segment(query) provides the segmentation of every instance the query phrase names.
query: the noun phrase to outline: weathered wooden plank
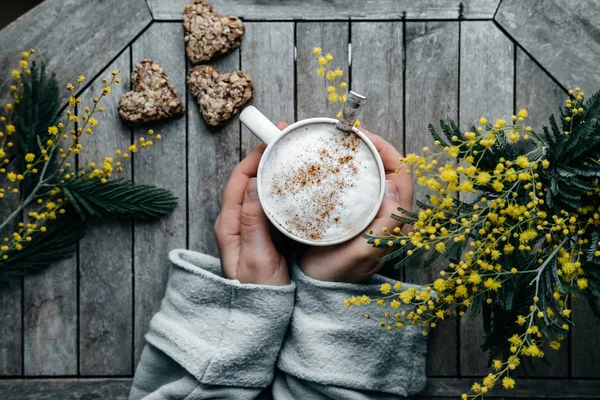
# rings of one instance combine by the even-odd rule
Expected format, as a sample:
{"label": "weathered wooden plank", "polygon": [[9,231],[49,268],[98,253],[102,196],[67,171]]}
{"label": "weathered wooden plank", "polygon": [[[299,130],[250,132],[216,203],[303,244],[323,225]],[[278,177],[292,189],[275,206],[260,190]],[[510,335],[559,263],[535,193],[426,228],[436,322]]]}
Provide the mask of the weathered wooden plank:
{"label": "weathered wooden plank", "polygon": [[368,130],[381,136],[396,147],[399,151],[403,151],[403,123],[402,119],[403,95],[403,57],[402,53],[403,39],[403,29],[402,22],[357,22],[351,24],[352,60],[352,76],[351,89],[368,97],[367,105],[359,118],[362,126]]}
{"label": "weathered wooden plank", "polygon": [[[78,374],[78,291],[77,287],[78,277],[78,266],[77,255],[75,251],[70,257],[53,264],[38,273],[27,274],[24,278],[24,299],[23,303],[24,311],[23,353],[24,374],[29,376],[74,375]],[[59,144],[62,149],[66,150],[71,146],[71,141],[64,140]],[[37,205],[31,204],[25,211],[37,210]],[[76,167],[75,157],[68,159],[73,167]],[[88,97],[87,102],[92,103],[92,99]]]}
{"label": "weathered wooden plank", "polygon": [[[271,0],[214,0],[210,2],[218,12],[225,14],[234,14],[246,19],[267,20],[306,20],[315,19],[320,20],[343,19],[400,19],[404,14],[407,18],[416,19],[458,19],[462,3],[462,17],[469,19],[492,18],[499,4],[499,0],[454,0],[450,1],[436,0],[421,0],[417,2],[409,0],[333,0],[329,1],[309,0],[298,2]],[[183,9],[190,0],[148,0],[148,4],[155,19],[162,20],[181,20]]]}
{"label": "weathered wooden plank", "polygon": [[64,400],[97,399],[127,400],[132,381],[132,378],[110,378],[108,379],[25,379],[7,380],[0,382],[0,398],[4,399],[19,400],[52,400],[59,399]]}
{"label": "weathered wooden plank", "polygon": [[[559,399],[591,399],[600,398],[600,380],[577,380],[565,379],[561,380],[537,379],[518,379],[516,387],[512,390],[501,389],[501,385],[496,385],[490,392],[485,395],[485,398],[528,399],[544,398]],[[443,378],[441,379],[429,379],[426,388],[420,395],[430,397],[437,399],[451,396],[456,399],[463,393],[468,393],[471,386],[475,381],[471,379]]]}
{"label": "weathered wooden plank", "polygon": [[598,319],[593,313],[586,301],[582,297],[572,301],[573,315],[572,319],[575,325],[571,333],[571,346],[572,357],[571,372],[573,377],[580,378],[596,378],[600,377],[600,352],[598,348],[598,327],[600,323]]}
{"label": "weathered wooden plank", "polygon": [[[458,119],[458,70],[459,24],[455,22],[443,22],[425,23],[409,22],[406,26],[406,86],[405,90],[406,100],[406,153],[421,153],[423,147],[427,146],[433,149],[433,140],[428,131],[428,124],[432,123],[437,126],[440,119]],[[439,323],[437,328],[432,330],[429,343],[427,366],[428,375],[445,376],[458,374],[458,333],[456,316]],[[432,283],[438,277],[439,271],[447,267],[447,261],[441,259],[428,269],[414,268],[405,270],[405,278],[408,282],[424,284]],[[415,199],[423,199],[431,191],[415,184]]]}
{"label": "weathered wooden plank", "polygon": [[[132,382],[132,378],[91,378],[89,379],[12,379],[2,380],[0,384],[0,398],[15,400],[46,400],[63,399],[67,400],[84,399],[126,399]],[[519,381],[515,389],[508,391],[495,388],[484,397],[498,400],[505,399],[535,399],[539,398],[560,399],[600,399],[600,380],[559,380],[537,379],[524,379]],[[456,400],[462,393],[467,392],[473,381],[469,379],[445,378],[430,378],[425,389],[420,396],[414,397],[415,400]]]}
{"label": "weathered wooden plank", "polygon": [[[548,117],[552,114],[557,112],[559,107],[566,98],[567,94],[541,69],[535,63],[522,49],[517,49],[516,78],[516,102],[517,110],[524,108],[530,112],[525,124],[530,125],[536,132],[541,132],[542,126],[548,124]],[[547,347],[545,351],[546,360],[550,362],[550,366],[538,361],[534,364],[535,370],[529,372],[530,375],[536,377],[540,376],[565,377],[569,375],[568,366],[568,356],[569,348],[566,341],[559,351],[555,351]]]}
{"label": "weathered wooden plank", "polygon": [[[22,331],[23,327],[22,322],[22,277],[15,280],[7,282],[0,282],[0,376],[13,375],[19,375],[23,373],[22,352]],[[18,195],[8,195],[0,201],[0,221],[8,217],[17,206],[18,200]],[[16,223],[12,223],[0,231],[0,240],[11,237]],[[6,188],[8,184],[5,174],[0,177],[0,187]]]}
{"label": "weathered wooden plank", "polygon": [[600,11],[595,0],[583,0],[575,2],[564,0],[545,1],[541,0],[522,1],[518,0],[504,0],[499,7],[496,20],[505,30],[553,76],[566,88],[581,86],[584,91],[591,93],[600,89],[600,72],[597,67],[600,63],[600,45],[597,21],[600,17]]}
{"label": "weathered wooden plank", "polygon": [[[251,103],[273,122],[284,121],[290,123],[294,121],[294,24],[290,22],[273,22],[269,23],[247,23],[241,49],[241,69],[252,77],[255,89],[254,96]],[[243,158],[260,143],[250,132],[247,128],[243,127],[241,137],[241,154]]]}
{"label": "weathered wooden plank", "polygon": [[411,397],[412,400],[456,400],[456,397],[440,397],[434,396],[436,397],[424,396],[414,396],[416,397]]}
{"label": "weathered wooden plank", "polygon": [[[382,137],[400,151],[404,152],[403,111],[403,27],[402,22],[351,22],[351,80],[350,84],[353,91],[367,96],[367,102],[359,118],[362,127]],[[402,279],[402,272],[389,269],[385,269],[379,272],[395,279]]]}
{"label": "weathered wooden plank", "polygon": [[[58,262],[39,272],[26,275],[24,279],[24,299],[23,303],[24,311],[23,354],[24,372],[25,376],[77,375],[78,371],[78,287],[78,266],[77,255],[74,251],[69,258]],[[71,144],[71,140],[65,140],[60,143],[61,149],[67,150]],[[92,105],[92,96],[84,92],[86,105]],[[24,212],[37,210],[37,205],[31,204]],[[68,160],[72,166],[76,169],[76,161],[74,156]],[[80,155],[86,157],[88,153]]]}
{"label": "weathered wooden plank", "polygon": [[[134,156],[134,178],[136,183],[156,185],[170,190],[178,199],[178,206],[172,215],[159,221],[150,223],[136,222],[134,232],[134,269],[135,273],[134,298],[134,366],[137,362],[145,343],[143,338],[148,328],[149,321],[159,308],[165,290],[169,269],[168,252],[174,248],[182,248],[186,247],[186,124],[185,118],[150,124],[133,130],[135,138],[146,136],[147,128],[161,134],[163,139],[150,149],[141,149]],[[132,46],[134,64],[144,58],[150,58],[161,64],[180,96],[185,100],[186,86],[186,67],[184,51],[183,28],[181,24],[155,23]]]}
{"label": "weathered wooden plank", "polygon": [[[50,71],[56,72],[62,95],[66,97],[65,86],[68,80],[74,82],[80,74],[90,77],[94,76],[106,66],[140,32],[151,22],[151,15],[144,0],[123,1],[119,0],[95,0],[83,2],[76,0],[47,0],[17,20],[0,32],[0,71],[9,71],[17,65],[21,52],[33,47],[37,50],[38,58],[46,62]],[[3,77],[10,76],[4,73]]]}
{"label": "weathered wooden plank", "polygon": [[[239,162],[240,144],[240,125],[236,116],[224,126],[217,131],[209,131],[199,111],[199,107],[192,95],[188,95],[187,112],[189,138],[188,143],[188,194],[189,245],[190,249],[218,256],[218,249],[213,229],[216,218],[220,211],[223,189],[228,180],[229,172]],[[239,49],[211,63],[223,74],[235,70],[239,70],[240,64]]]}
{"label": "weathered wooden plank", "polygon": [[296,33],[297,63],[296,70],[297,116],[298,120],[314,117],[334,117],[341,109],[341,103],[328,103],[326,90],[327,84],[324,78],[316,76],[317,62],[316,57],[313,53],[313,47],[321,47],[325,53],[330,53],[334,58],[331,66],[339,67],[344,73],[342,80],[349,82],[348,70],[349,66],[348,52],[349,32],[349,22],[299,22],[296,26]]}
{"label": "weathered wooden plank", "polygon": [[[591,92],[600,89],[600,74],[594,66],[598,64],[598,50],[600,46],[597,40],[582,40],[570,41],[570,37],[596,36],[593,23],[598,19],[598,9],[589,2],[580,2],[574,7],[572,3],[560,0],[551,2],[532,1],[528,2],[521,2],[506,0],[498,11],[497,21],[511,35],[550,73],[565,87],[581,86],[586,91]],[[577,377],[599,377],[600,372],[597,367],[600,360],[600,351],[593,346],[585,345],[586,341],[595,335],[593,324],[584,323],[595,317],[583,302],[575,302],[573,306],[573,319],[577,325],[572,334],[572,364],[571,373]],[[527,22],[533,18],[543,20],[544,24],[536,24],[534,30]],[[551,110],[546,110],[546,114],[556,111],[561,99],[557,100]],[[535,94],[535,104],[546,97]]]}
{"label": "weathered wooden plank", "polygon": [[[78,371],[78,315],[78,298],[77,283],[78,277],[77,254],[73,253],[69,258],[58,262],[41,271],[24,276],[23,313],[24,328],[23,335],[23,362],[24,374],[29,376],[44,375],[76,375]],[[66,150],[72,142],[63,141],[59,146]],[[26,208],[26,212],[37,210],[37,206],[33,204]],[[71,164],[75,167],[75,161],[72,157]]]}
{"label": "weathered wooden plank", "polygon": [[[104,219],[91,226],[80,243],[79,256],[80,288],[80,370],[82,375],[110,375],[131,373],[132,333],[132,229],[130,220],[120,220]],[[129,90],[130,52],[125,50],[84,93],[79,114],[86,105],[93,104],[92,99],[100,94],[104,86],[100,80],[104,77],[110,79],[111,71],[115,69],[122,71],[122,83],[113,87],[111,94],[104,98],[101,103],[106,111],[96,117],[100,123],[94,130],[94,135],[84,134],[80,140],[84,148],[79,157],[79,167],[86,170],[92,161],[101,169],[105,157],[115,157],[116,149],[127,150],[130,143],[131,131],[121,120],[116,109],[119,97]],[[122,174],[114,173],[115,178],[120,175],[127,179],[131,179],[131,167],[128,161],[115,158],[113,162],[122,161],[124,170]]]}
{"label": "weathered wooden plank", "polygon": [[[418,396],[412,397],[409,399],[414,400],[456,400],[460,398],[460,395],[456,395],[451,397],[447,396]],[[495,395],[488,395],[486,394],[485,398],[492,398],[495,400],[507,400],[515,398],[513,397],[499,397]],[[468,393],[466,390],[464,393]],[[467,389],[466,387],[465,390]]]}
{"label": "weathered wooden plank", "polygon": [[[461,22],[460,85],[460,125],[462,130],[467,130],[483,116],[491,120],[498,118],[504,118],[508,120],[513,110],[514,58],[514,44],[491,22],[472,22]],[[480,318],[472,321],[470,317],[466,317],[461,320],[460,337],[460,374],[465,375],[476,375],[487,374],[487,355],[481,351],[480,346],[483,341],[483,327]]]}
{"label": "weathered wooden plank", "polygon": [[9,282],[0,282],[0,375],[19,375],[23,372],[22,359],[22,339],[21,298],[22,294],[21,287],[21,279]]}
{"label": "weathered wooden plank", "polygon": [[58,262],[39,272],[25,276],[24,287],[24,375],[77,375],[77,261],[74,254],[71,258]]}
{"label": "weathered wooden plank", "polygon": [[556,114],[568,96],[528,55],[518,47],[517,52],[516,79],[516,101],[517,109],[526,108],[529,114],[526,121],[536,132],[541,132],[542,125],[548,125],[548,119],[551,114]]}

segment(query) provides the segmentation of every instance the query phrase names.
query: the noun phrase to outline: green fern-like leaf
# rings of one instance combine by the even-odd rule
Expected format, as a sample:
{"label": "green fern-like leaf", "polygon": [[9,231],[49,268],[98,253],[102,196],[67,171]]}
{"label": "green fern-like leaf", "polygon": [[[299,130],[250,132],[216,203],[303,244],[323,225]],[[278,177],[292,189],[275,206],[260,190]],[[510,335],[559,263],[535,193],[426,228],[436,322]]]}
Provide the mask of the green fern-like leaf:
{"label": "green fern-like leaf", "polygon": [[[15,106],[15,112],[16,138],[18,138],[18,145],[15,152],[17,170],[25,170],[25,155],[31,153],[38,157],[41,151],[38,143],[45,143],[49,138],[48,127],[58,124],[60,106],[59,97],[59,92],[54,73],[48,77],[44,63],[39,67],[32,61],[31,72],[28,78],[23,79],[23,87],[20,101]],[[39,175],[29,174],[24,181],[23,196],[26,197],[37,183]],[[47,173],[52,172],[55,163],[52,159]]]}
{"label": "green fern-like leaf", "polygon": [[77,178],[67,181],[59,186],[69,200],[75,210],[83,220],[89,217],[98,217],[109,215],[147,219],[159,218],[171,214],[177,205],[177,200],[168,190],[148,185],[138,185],[126,180],[114,180],[103,183],[98,179],[89,179],[85,174]]}
{"label": "green fern-like leaf", "polygon": [[[428,129],[434,140],[436,140],[440,142],[440,146],[444,147],[448,147],[448,145],[441,137],[437,132],[431,123],[428,126]],[[440,124],[444,124],[444,121],[442,120],[441,119]]]}
{"label": "green fern-like leaf", "polygon": [[77,241],[85,234],[85,224],[72,208],[66,207],[66,213],[60,215],[57,219],[48,221],[45,225],[47,231],[43,232],[38,230],[29,234],[32,240],[25,243],[22,250],[12,249],[6,253],[7,259],[0,259],[0,281],[14,280],[27,273],[45,268],[52,263],[71,256],[76,249]]}

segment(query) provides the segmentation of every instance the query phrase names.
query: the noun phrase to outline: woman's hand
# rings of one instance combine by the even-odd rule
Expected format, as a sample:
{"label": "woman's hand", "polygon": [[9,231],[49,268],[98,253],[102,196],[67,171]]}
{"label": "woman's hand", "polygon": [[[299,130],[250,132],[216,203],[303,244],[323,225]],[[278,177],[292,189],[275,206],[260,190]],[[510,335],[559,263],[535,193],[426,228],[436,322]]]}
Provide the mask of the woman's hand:
{"label": "woman's hand", "polygon": [[266,146],[260,145],[234,168],[224,191],[221,211],[216,221],[214,229],[219,248],[224,276],[229,279],[236,279],[243,283],[249,283],[271,285],[285,285],[289,283],[289,275],[286,261],[282,255],[277,252],[269,231],[270,225],[258,199],[256,176],[259,163]]}
{"label": "woman's hand", "polygon": [[[310,247],[300,261],[300,266],[306,275],[319,280],[347,282],[358,282],[368,278],[379,270],[382,265],[377,259],[385,254],[385,250],[373,247],[359,234],[355,239],[334,246],[318,247]],[[412,177],[405,173],[405,166],[400,163],[401,155],[392,145],[380,137],[365,130],[361,130],[366,134],[376,147],[382,159],[386,174],[386,187],[383,202],[376,217],[366,231],[381,232],[383,227],[391,229],[398,227],[402,228],[402,224],[391,219],[390,215],[397,212],[398,206],[411,211],[413,200],[413,188]]]}

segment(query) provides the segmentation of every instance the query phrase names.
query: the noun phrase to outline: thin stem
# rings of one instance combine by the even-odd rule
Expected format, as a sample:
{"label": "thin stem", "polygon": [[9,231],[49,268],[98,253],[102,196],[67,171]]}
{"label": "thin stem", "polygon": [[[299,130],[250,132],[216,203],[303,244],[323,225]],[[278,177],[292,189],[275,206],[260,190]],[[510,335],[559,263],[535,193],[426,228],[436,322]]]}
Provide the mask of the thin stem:
{"label": "thin stem", "polygon": [[[537,274],[530,284],[530,285],[534,283],[534,282],[538,283],[541,276],[541,274],[547,265],[555,256],[558,252],[563,246],[569,238],[570,237],[565,237],[557,247],[544,262],[544,263],[537,268],[538,273]],[[538,287],[536,284],[536,297],[538,293]]]}
{"label": "thin stem", "polygon": [[[0,232],[7,226],[10,221],[20,214],[23,209],[28,206],[35,197],[37,192],[46,182],[43,180],[49,164],[51,162],[46,162],[40,174],[39,182],[26,199],[20,203],[18,207],[4,220],[0,226]],[[49,157],[50,160],[56,148],[56,146],[52,148]]]}

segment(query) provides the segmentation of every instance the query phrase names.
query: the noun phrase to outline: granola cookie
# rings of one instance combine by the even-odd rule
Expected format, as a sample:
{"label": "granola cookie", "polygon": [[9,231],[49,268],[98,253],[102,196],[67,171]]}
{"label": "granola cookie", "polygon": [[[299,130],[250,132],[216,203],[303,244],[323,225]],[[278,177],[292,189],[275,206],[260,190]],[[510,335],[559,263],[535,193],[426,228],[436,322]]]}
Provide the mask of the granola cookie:
{"label": "granola cookie", "polygon": [[225,74],[220,74],[216,68],[208,65],[201,65],[195,67],[189,72],[187,80],[190,93],[194,96],[200,107],[200,110],[207,125],[211,128],[217,127],[225,122],[240,111],[244,104],[248,102],[252,96],[253,92],[253,84],[252,80],[248,75],[241,71],[236,71]]}
{"label": "granola cookie", "polygon": [[165,73],[161,65],[149,59],[144,59],[137,64],[131,75],[131,81],[133,90],[123,95],[119,100],[118,109],[120,117],[129,125],[135,125],[152,121],[171,118],[180,116],[184,114],[185,108],[178,94]]}
{"label": "granola cookie", "polygon": [[185,31],[184,39],[186,44],[186,52],[188,57],[192,63],[197,64],[208,61],[214,57],[225,54],[231,50],[240,47],[241,43],[241,38],[244,33],[244,25],[240,19],[234,16],[224,16],[217,14],[212,6],[203,0],[195,0],[185,7],[183,14],[183,23]]}

